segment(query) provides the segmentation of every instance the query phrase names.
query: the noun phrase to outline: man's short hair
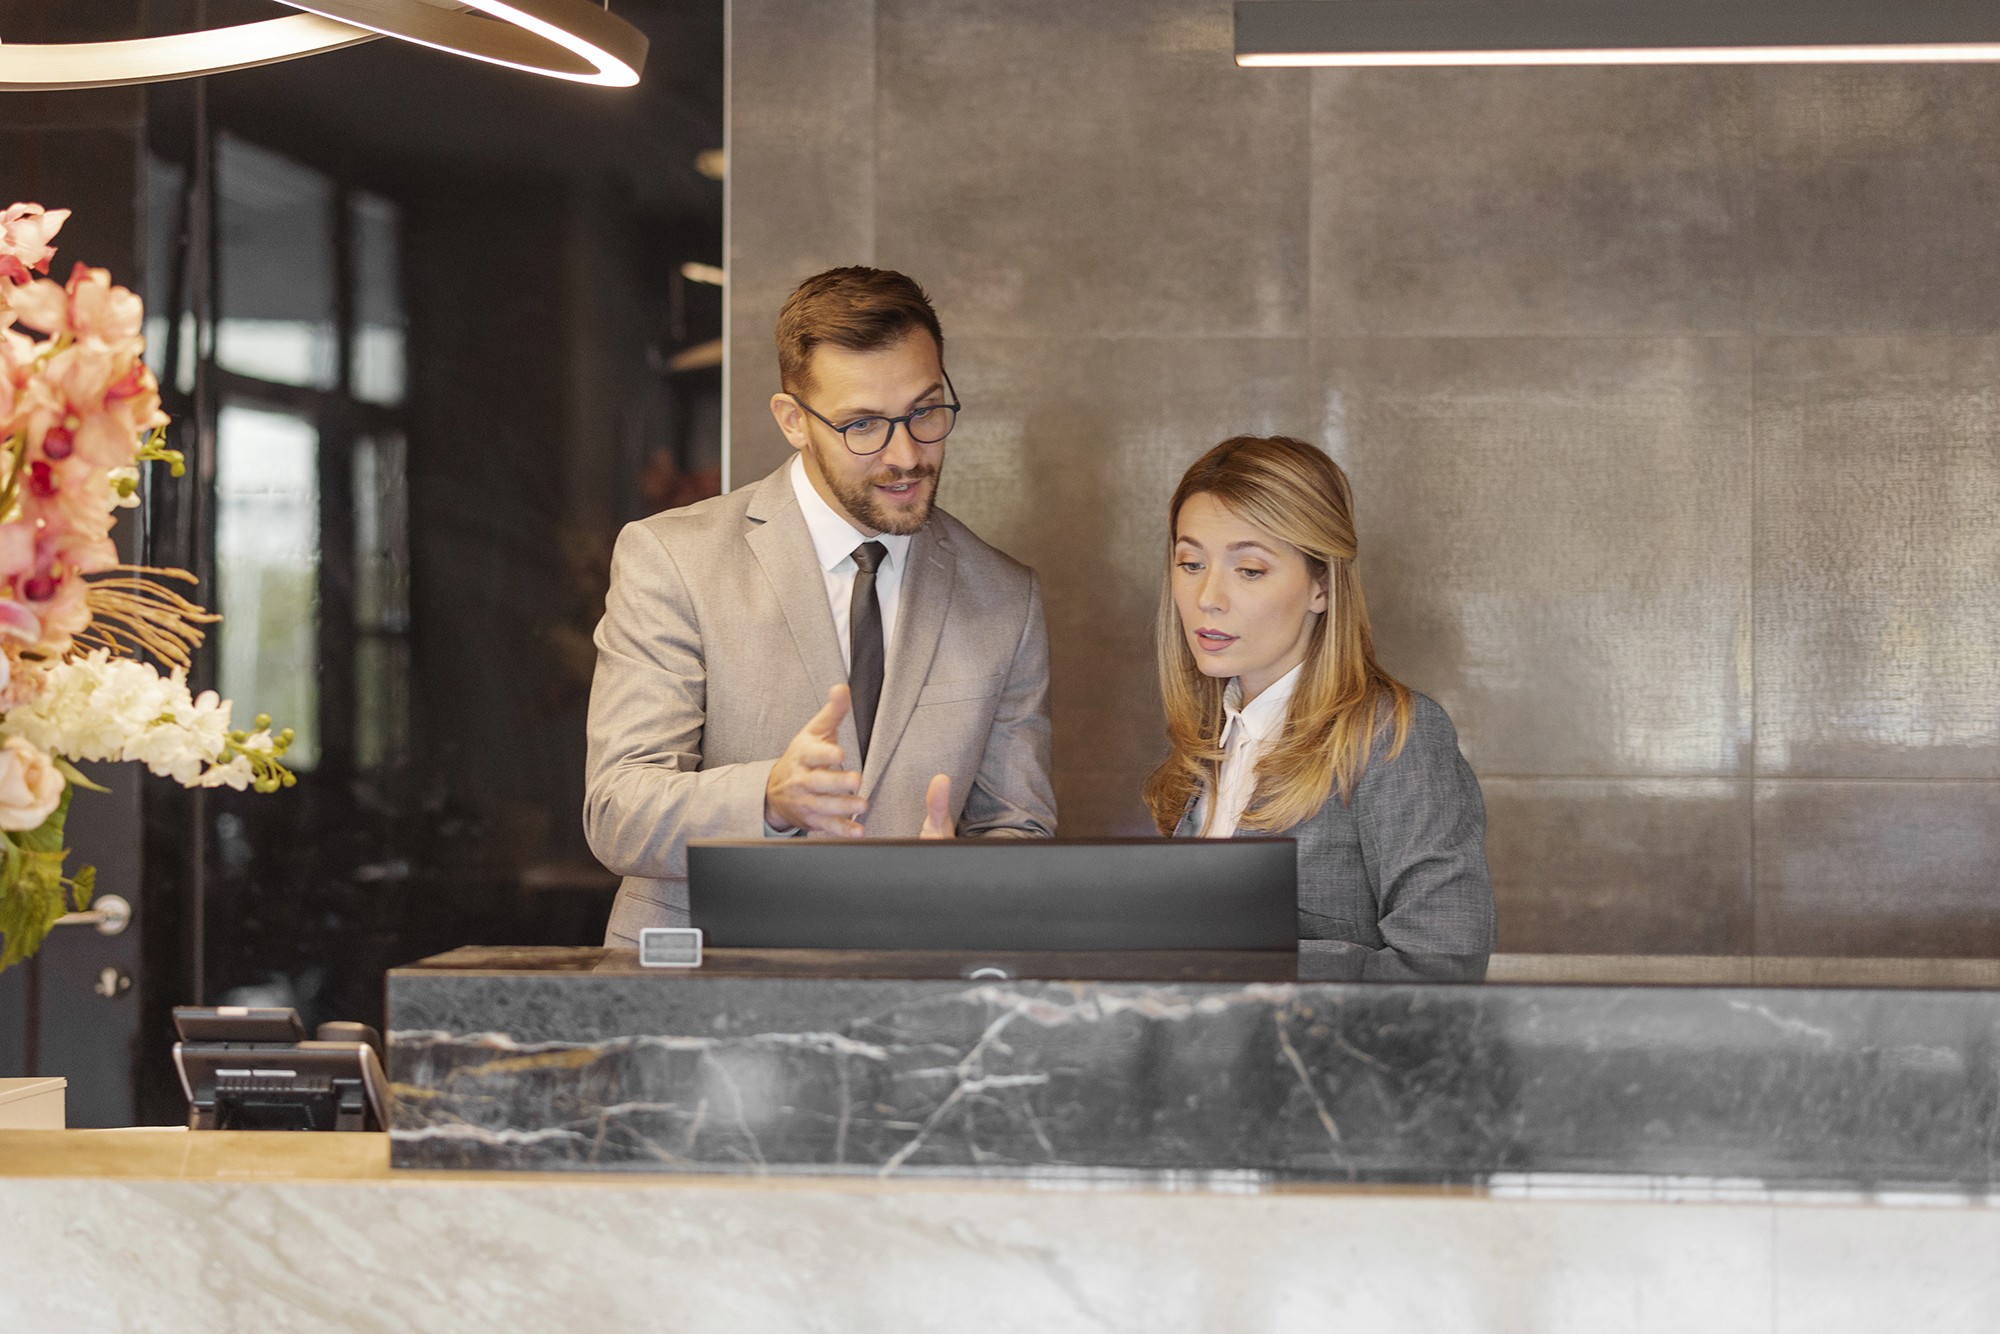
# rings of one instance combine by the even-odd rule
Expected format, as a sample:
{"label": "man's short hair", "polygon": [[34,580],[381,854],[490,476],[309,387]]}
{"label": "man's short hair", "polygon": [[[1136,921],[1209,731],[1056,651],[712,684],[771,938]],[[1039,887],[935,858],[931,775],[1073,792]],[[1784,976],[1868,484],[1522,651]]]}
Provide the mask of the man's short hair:
{"label": "man's short hair", "polygon": [[776,338],[781,388],[788,393],[802,392],[811,387],[810,364],[814,349],[824,344],[863,353],[890,347],[920,327],[932,336],[942,357],[942,335],[938,318],[925,291],[912,279],[896,271],[848,265],[824,271],[804,280],[787,298],[776,325]]}

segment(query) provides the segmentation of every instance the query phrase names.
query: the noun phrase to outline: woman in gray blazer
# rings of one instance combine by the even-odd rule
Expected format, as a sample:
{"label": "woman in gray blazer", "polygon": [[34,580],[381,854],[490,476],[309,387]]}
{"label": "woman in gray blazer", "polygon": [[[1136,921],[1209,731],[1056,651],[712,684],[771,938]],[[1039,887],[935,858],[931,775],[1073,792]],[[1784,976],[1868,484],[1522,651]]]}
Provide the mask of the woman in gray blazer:
{"label": "woman in gray blazer", "polygon": [[1146,799],[1159,830],[1179,836],[1285,835],[1297,840],[1302,976],[1478,980],[1495,943],[1495,906],[1484,854],[1485,819],[1481,792],[1443,708],[1388,676],[1375,661],[1366,607],[1354,566],[1356,547],[1349,480],[1324,452],[1288,437],[1235,437],[1215,447],[1188,469],[1171,501],[1169,563],[1158,623],[1158,668],[1171,750],[1147,784]]}

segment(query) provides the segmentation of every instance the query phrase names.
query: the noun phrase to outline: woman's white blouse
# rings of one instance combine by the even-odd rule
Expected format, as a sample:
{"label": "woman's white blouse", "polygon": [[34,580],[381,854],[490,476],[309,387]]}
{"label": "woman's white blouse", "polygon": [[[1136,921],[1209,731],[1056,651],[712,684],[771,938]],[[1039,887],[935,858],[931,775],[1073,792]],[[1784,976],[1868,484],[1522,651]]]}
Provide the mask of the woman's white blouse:
{"label": "woman's white blouse", "polygon": [[1232,679],[1225,693],[1224,759],[1216,794],[1204,792],[1197,809],[1197,826],[1205,838],[1231,838],[1254,791],[1257,761],[1281,731],[1303,663],[1272,684],[1247,706],[1243,706],[1240,678]]}

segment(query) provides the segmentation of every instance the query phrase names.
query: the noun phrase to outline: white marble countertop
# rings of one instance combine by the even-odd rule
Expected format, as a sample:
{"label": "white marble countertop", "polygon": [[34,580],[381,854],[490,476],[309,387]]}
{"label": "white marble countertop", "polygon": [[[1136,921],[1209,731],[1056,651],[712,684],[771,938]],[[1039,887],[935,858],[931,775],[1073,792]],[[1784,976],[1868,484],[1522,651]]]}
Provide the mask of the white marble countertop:
{"label": "white marble countertop", "polygon": [[1904,1203],[1758,1195],[1750,1183],[1501,1181],[1489,1189],[1171,1184],[839,1178],[391,1172],[382,1135],[135,1131],[0,1132],[0,1329],[17,1332],[380,1330],[670,1330],[677,1334],[935,1330],[1237,1334],[1325,1330],[1752,1333],[1904,1327],[1985,1333],[2000,1302],[2000,1210],[1932,1197]]}

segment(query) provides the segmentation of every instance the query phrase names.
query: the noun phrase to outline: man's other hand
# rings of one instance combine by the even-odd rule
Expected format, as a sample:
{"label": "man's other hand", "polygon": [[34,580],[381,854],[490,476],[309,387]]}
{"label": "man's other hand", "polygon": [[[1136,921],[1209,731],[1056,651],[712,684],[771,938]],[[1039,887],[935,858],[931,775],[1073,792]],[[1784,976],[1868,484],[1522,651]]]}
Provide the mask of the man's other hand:
{"label": "man's other hand", "polygon": [[955,837],[955,829],[951,814],[951,781],[948,775],[938,773],[930,782],[925,799],[925,817],[919,837],[926,839],[949,839]]}
{"label": "man's other hand", "polygon": [[867,802],[858,796],[862,775],[847,768],[838,739],[839,726],[850,710],[851,698],[848,685],[831,686],[827,702],[793,738],[767,779],[764,819],[774,830],[798,829],[857,838],[864,833],[860,818],[866,812]]}

